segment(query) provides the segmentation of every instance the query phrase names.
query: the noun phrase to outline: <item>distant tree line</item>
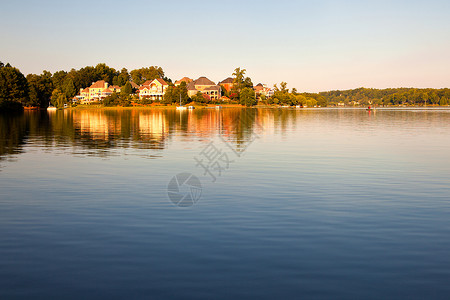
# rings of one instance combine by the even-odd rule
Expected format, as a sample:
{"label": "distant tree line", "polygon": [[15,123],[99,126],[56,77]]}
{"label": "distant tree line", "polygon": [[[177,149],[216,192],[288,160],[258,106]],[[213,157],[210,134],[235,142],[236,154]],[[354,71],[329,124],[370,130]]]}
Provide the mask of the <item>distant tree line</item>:
{"label": "distant tree line", "polygon": [[267,104],[283,105],[292,106],[315,107],[315,106],[326,107],[327,105],[327,99],[320,94],[308,93],[298,93],[296,88],[294,88],[290,91],[288,90],[286,82],[281,82],[279,88],[277,84],[274,85],[274,94],[271,98],[263,99]]}
{"label": "distant tree line", "polygon": [[402,88],[379,89],[359,88],[357,89],[350,90],[322,92],[319,94],[327,99],[330,104],[344,103],[346,105],[369,105],[373,104],[378,105],[450,105],[450,89],[446,88],[442,89],[432,89]]}

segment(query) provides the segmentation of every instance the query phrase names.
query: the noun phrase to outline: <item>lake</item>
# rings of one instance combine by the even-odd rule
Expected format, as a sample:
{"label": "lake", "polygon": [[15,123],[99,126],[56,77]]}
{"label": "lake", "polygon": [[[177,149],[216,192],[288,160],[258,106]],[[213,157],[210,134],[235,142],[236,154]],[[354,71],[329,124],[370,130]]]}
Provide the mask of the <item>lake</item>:
{"label": "lake", "polygon": [[369,112],[363,109],[251,109],[225,108],[178,111],[169,109],[69,110],[53,112],[27,112],[12,116],[0,116],[0,299],[386,299],[450,299],[450,112],[449,108],[409,109],[405,108],[385,109]]}

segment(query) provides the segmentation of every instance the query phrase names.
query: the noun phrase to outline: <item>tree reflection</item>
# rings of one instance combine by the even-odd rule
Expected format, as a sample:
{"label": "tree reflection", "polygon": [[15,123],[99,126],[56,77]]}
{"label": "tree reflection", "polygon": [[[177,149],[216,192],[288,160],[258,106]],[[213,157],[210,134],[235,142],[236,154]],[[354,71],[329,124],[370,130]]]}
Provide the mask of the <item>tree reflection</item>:
{"label": "tree reflection", "polygon": [[208,139],[219,136],[223,137],[235,145],[237,149],[259,131],[272,130],[276,123],[282,130],[290,123],[294,123],[299,111],[291,110],[226,108],[228,109],[202,109],[183,111],[168,109],[143,110],[139,109],[107,109],[65,110],[50,112],[27,111],[18,115],[0,116],[0,159],[12,155],[21,153],[27,144],[40,147],[55,148],[71,151],[76,154],[102,156],[113,155],[113,149],[127,148],[162,150],[168,147],[169,142],[175,135],[182,135],[184,140],[203,139]]}

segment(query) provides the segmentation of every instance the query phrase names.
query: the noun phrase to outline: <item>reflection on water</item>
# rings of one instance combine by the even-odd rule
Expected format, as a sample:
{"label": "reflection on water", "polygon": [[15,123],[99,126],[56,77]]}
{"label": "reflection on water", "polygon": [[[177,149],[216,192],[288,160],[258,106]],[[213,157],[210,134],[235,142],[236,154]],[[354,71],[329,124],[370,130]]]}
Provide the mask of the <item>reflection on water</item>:
{"label": "reflection on water", "polygon": [[325,123],[330,124],[355,123],[355,130],[363,130],[373,125],[371,122],[361,122],[361,120],[378,122],[378,126],[389,128],[406,121],[423,126],[436,126],[438,130],[447,130],[449,110],[443,109],[404,109],[380,110],[376,112],[367,112],[361,109],[322,109],[318,110],[280,109],[199,109],[192,111],[178,111],[166,109],[156,109],[154,110],[68,110],[53,112],[40,112],[28,111],[18,115],[10,116],[0,115],[0,159],[22,152],[25,144],[62,149],[71,149],[73,153],[100,156],[112,155],[111,149],[126,148],[163,150],[173,135],[182,135],[186,139],[208,139],[214,136],[220,135],[237,144],[249,139],[254,132],[254,127],[262,128],[263,134],[284,134],[290,130],[313,130]]}
{"label": "reflection on water", "polygon": [[[265,114],[259,114],[257,110],[244,110],[238,109],[216,110],[207,109],[183,112],[173,110],[157,109],[155,110],[68,110],[53,112],[26,112],[22,115],[12,116],[0,116],[0,158],[6,155],[17,154],[23,152],[23,145],[28,143],[38,146],[61,148],[70,147],[74,153],[103,156],[111,154],[107,149],[124,148],[132,148],[161,150],[167,146],[167,142],[173,134],[185,135],[187,139],[202,138],[207,139],[214,135],[220,134],[229,137],[233,137],[236,142],[245,139],[246,135],[251,134],[253,124],[256,120],[262,124],[274,121]],[[244,113],[246,117],[245,122],[236,122]]]}
{"label": "reflection on water", "polygon": [[[66,110],[53,113],[27,112],[14,116],[0,116],[0,299],[299,299],[450,299],[450,262],[450,176],[450,109],[381,109],[373,113],[360,109],[203,109],[181,112],[163,109],[149,110],[131,109],[127,110]],[[233,163],[215,183],[195,164],[194,157],[212,141],[228,151],[222,140],[241,150],[257,135],[257,139],[240,158],[229,152]],[[191,209],[179,208],[168,198],[168,184],[173,176],[182,172],[192,173],[201,180],[202,197]]]}

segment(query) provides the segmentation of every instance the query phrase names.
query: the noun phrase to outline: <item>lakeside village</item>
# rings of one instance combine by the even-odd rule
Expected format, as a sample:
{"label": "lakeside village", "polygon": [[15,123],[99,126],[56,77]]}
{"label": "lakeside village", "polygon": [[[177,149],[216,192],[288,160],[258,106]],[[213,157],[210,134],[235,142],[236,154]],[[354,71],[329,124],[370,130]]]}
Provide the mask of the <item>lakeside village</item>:
{"label": "lakeside village", "polygon": [[54,73],[45,70],[40,74],[29,74],[25,76],[16,67],[0,62],[0,112],[28,109],[39,109],[72,107],[127,106],[198,106],[217,105],[295,107],[330,107],[407,106],[448,106],[450,102],[450,89],[446,88],[435,89],[431,88],[389,88],[385,89],[361,88],[346,90],[336,90],[316,93],[298,92],[296,88],[288,89],[286,81],[272,87],[261,83],[254,85],[251,79],[245,75],[246,69],[236,68],[230,77],[216,83],[204,76],[194,79],[184,77],[174,82],[166,76],[162,68],[155,66],[146,67],[129,71],[125,67],[119,71],[102,63],[68,71],[61,70]]}
{"label": "lakeside village", "polygon": [[[140,86],[130,80],[129,87],[125,86],[111,85],[107,82],[103,80],[93,82],[91,86],[85,88],[81,88],[79,94],[72,99],[73,104],[92,104],[105,103],[109,104],[110,99],[116,99],[121,95],[130,95],[131,105],[166,104],[172,104],[183,105],[192,102],[198,105],[215,104],[240,104],[236,96],[240,92],[248,87],[243,87],[241,91],[233,89],[238,85],[235,79],[229,77],[217,84],[206,77],[202,76],[195,80],[188,77],[184,77],[173,84],[161,78],[146,81]],[[267,99],[273,96],[275,92],[275,88],[270,88],[266,85],[260,83],[250,88],[253,90],[253,95],[250,95],[250,106],[257,103],[253,103],[262,99]],[[130,91],[123,92],[127,87]]]}

